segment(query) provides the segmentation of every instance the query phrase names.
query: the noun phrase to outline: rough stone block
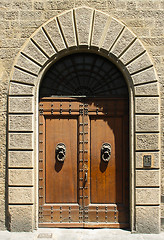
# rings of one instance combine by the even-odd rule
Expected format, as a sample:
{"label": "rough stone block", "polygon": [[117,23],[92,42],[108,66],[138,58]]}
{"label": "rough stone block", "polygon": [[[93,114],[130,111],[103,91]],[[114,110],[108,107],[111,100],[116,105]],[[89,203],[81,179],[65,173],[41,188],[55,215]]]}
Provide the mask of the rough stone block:
{"label": "rough stone block", "polygon": [[31,133],[9,133],[9,149],[33,149],[33,134]]}
{"label": "rough stone block", "polygon": [[12,9],[19,10],[32,10],[33,9],[32,2],[31,0],[27,2],[25,1],[15,0],[11,2],[12,6]]}
{"label": "rough stone block", "polygon": [[34,60],[35,60],[36,63],[42,65],[44,65],[48,59],[45,55],[45,54],[42,53],[39,48],[35,45],[34,44],[33,42],[29,41],[28,43],[22,51],[24,53],[29,57]]}
{"label": "rough stone block", "polygon": [[136,120],[135,125],[136,131],[141,132],[150,132],[159,131],[159,116],[155,115],[154,116],[152,115],[136,115]]}
{"label": "rough stone block", "polygon": [[12,83],[10,83],[10,87],[9,94],[12,95],[33,95],[34,87],[29,85],[25,85],[17,83],[10,82]]}
{"label": "rough stone block", "polygon": [[163,28],[157,28],[159,29],[155,28],[150,30],[150,35],[153,37],[158,37],[156,36],[161,37],[163,36]]}
{"label": "rough stone block", "polygon": [[5,223],[5,217],[6,219],[5,214],[5,200],[0,200],[0,214],[1,218],[0,219],[0,229],[1,231],[5,231],[6,230]]}
{"label": "rough stone block", "polygon": [[64,42],[58,27],[57,24],[56,18],[54,18],[54,19],[50,21],[43,26],[47,33],[53,43],[53,44],[58,51],[60,51],[64,49],[65,49],[65,47]]}
{"label": "rough stone block", "polygon": [[144,45],[149,47],[150,46],[159,46],[159,47],[164,45],[164,39],[157,36],[155,37],[151,37],[147,36],[149,37],[141,37],[141,41],[142,41]]}
{"label": "rough stone block", "polygon": [[39,10],[44,10],[44,2],[38,1],[39,2],[34,2],[34,9]]}
{"label": "rough stone block", "polygon": [[118,37],[120,33],[124,26],[124,25],[117,21],[116,19],[112,18],[112,20],[107,31],[107,32],[103,45],[102,43],[102,48],[107,49],[109,49],[109,51],[115,41]]}
{"label": "rough stone block", "polygon": [[36,64],[32,61],[23,55],[20,54],[18,59],[17,62],[17,66],[23,69],[28,72],[32,73],[36,75],[38,75],[39,71],[40,71],[41,67]]}
{"label": "rough stone block", "polygon": [[104,34],[106,34],[106,30],[108,29],[111,19],[109,16],[101,12],[97,11],[95,12],[94,21],[93,32],[92,37],[92,41],[91,45],[94,46],[101,47],[101,44],[104,40],[104,36],[105,38]]}
{"label": "rough stone block", "polygon": [[12,113],[32,113],[33,111],[33,98],[31,97],[9,97],[9,112]]}
{"label": "rough stone block", "polygon": [[136,168],[143,168],[143,156],[146,155],[151,155],[152,157],[152,167],[155,168],[159,168],[160,162],[160,156],[159,152],[136,152]]}
{"label": "rough stone block", "polygon": [[93,10],[89,8],[79,8],[75,10],[76,22],[78,37],[79,45],[89,45],[90,39],[90,31],[92,22],[93,14]]}
{"label": "rough stone block", "polygon": [[57,6],[57,1],[47,1],[45,7],[46,10],[57,10],[58,9]]}
{"label": "rough stone block", "polygon": [[151,134],[136,134],[136,150],[150,150],[148,151],[155,150],[159,150],[159,134],[153,133]]}
{"label": "rough stone block", "polygon": [[16,186],[32,186],[33,184],[33,170],[31,169],[9,169],[9,185],[12,186],[12,185],[14,186],[18,185]]}
{"label": "rough stone block", "polygon": [[136,229],[137,233],[153,233],[159,233],[160,231],[160,207],[158,206],[136,206]]}
{"label": "rough stone block", "polygon": [[75,39],[76,39],[75,35],[75,31],[73,21],[73,11],[68,11],[70,12],[67,12],[63,14],[58,17],[63,33],[68,46],[69,47],[75,46],[77,45]]}
{"label": "rough stone block", "polygon": [[[0,205],[1,208],[2,206],[1,211],[3,209],[4,211],[4,208],[3,208],[5,204],[5,182],[3,177],[3,180],[1,175],[0,182],[0,202],[3,206]],[[3,213],[4,215],[4,212]]]}
{"label": "rough stone block", "polygon": [[151,68],[150,68],[135,74],[131,76],[134,84],[137,84],[150,82],[156,80],[157,80],[157,76],[155,72],[153,67]]}
{"label": "rough stone block", "polygon": [[143,46],[140,42],[139,40],[136,40],[123,54],[120,59],[123,63],[125,65],[135,58],[145,50]]}
{"label": "rough stone block", "polygon": [[12,232],[28,232],[33,230],[33,206],[31,205],[14,205],[10,205],[9,208],[9,214],[11,219],[10,226]]}
{"label": "rough stone block", "polygon": [[164,230],[164,218],[162,216],[161,218],[161,232],[163,232]]}
{"label": "rough stone block", "polygon": [[9,151],[8,155],[9,167],[33,167],[33,152],[31,151]]}
{"label": "rough stone block", "polygon": [[155,83],[151,83],[143,85],[135,86],[135,95],[141,96],[139,95],[146,96],[152,96],[150,95],[155,96],[159,96],[158,85],[156,81]]}
{"label": "rough stone block", "polygon": [[136,186],[139,187],[155,187],[160,186],[160,177],[159,170],[136,170]]}
{"label": "rough stone block", "polygon": [[34,202],[33,197],[33,187],[9,187],[9,204],[32,204]]}
{"label": "rough stone block", "polygon": [[161,216],[164,217],[164,203],[161,203]]}
{"label": "rough stone block", "polygon": [[0,59],[7,60],[10,58],[10,59],[14,57],[12,56],[16,56],[18,52],[18,50],[13,48],[3,48],[1,47],[0,55]]}
{"label": "rough stone block", "polygon": [[[60,1],[56,1],[57,10],[58,9],[65,10],[66,9],[70,9],[74,7],[74,1],[73,0],[69,1],[71,0],[67,0],[63,1],[62,2]],[[52,0],[51,3],[52,5]]]}
{"label": "rough stone block", "polygon": [[64,12],[61,10],[52,10],[50,11],[45,11],[43,17],[44,15],[44,19],[50,21],[55,17],[60,14]]}
{"label": "rough stone block", "polygon": [[31,115],[9,115],[9,120],[8,118],[9,126],[9,131],[32,131],[33,129],[33,116]]}
{"label": "rough stone block", "polygon": [[130,74],[132,74],[138,71],[140,71],[145,68],[149,67],[153,65],[151,61],[150,62],[150,58],[147,53],[145,53],[133,61],[131,63],[127,65],[127,68]]}
{"label": "rough stone block", "polygon": [[156,205],[160,204],[160,189],[158,188],[140,188],[136,189],[136,205],[145,205],[143,204],[148,205]]}
{"label": "rough stone block", "polygon": [[5,11],[4,19],[7,20],[17,20],[19,15],[18,12],[19,11]]}
{"label": "rough stone block", "polygon": [[139,10],[144,10],[142,9],[147,10],[152,10],[159,9],[160,0],[159,2],[157,1],[148,1],[150,0],[143,1],[139,0],[141,1],[136,1],[138,11]]}
{"label": "rough stone block", "polygon": [[111,50],[111,54],[112,53],[117,57],[121,56],[120,55],[129,45],[135,38],[136,36],[128,29],[126,27],[116,42],[114,46]]}
{"label": "rough stone block", "polygon": [[34,76],[30,74],[20,70],[16,68],[15,67],[12,75],[12,81],[16,81],[18,82],[25,83],[29,84],[34,85],[36,84],[37,78]]}
{"label": "rough stone block", "polygon": [[[138,38],[142,39],[142,37],[149,37],[150,35],[150,29],[147,27],[140,28],[138,27],[136,28],[132,28],[135,30],[133,30],[135,34],[136,34]],[[143,42],[141,39],[142,43],[143,43]]]}
{"label": "rough stone block", "polygon": [[36,32],[33,38],[33,39],[44,52],[50,57],[52,57],[56,52],[52,46],[50,42],[43,31],[42,28],[38,30],[37,33]]}
{"label": "rough stone block", "polygon": [[40,11],[36,11],[32,10],[34,11],[21,11],[19,15],[20,15],[20,20],[23,21],[28,20],[26,21],[31,21],[39,19],[42,19],[42,12]]}
{"label": "rough stone block", "polygon": [[159,113],[159,99],[156,97],[136,97],[135,110],[136,113],[145,113],[143,114],[149,113],[147,114],[151,113],[153,114],[154,113]]}

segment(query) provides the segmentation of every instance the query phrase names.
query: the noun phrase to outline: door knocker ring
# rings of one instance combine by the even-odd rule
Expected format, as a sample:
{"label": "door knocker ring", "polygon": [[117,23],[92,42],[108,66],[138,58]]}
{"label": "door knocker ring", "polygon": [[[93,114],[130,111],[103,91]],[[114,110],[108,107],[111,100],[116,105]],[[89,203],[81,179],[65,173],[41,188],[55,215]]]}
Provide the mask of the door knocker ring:
{"label": "door knocker ring", "polygon": [[56,147],[56,151],[55,149],[56,155],[56,160],[58,160],[60,162],[64,162],[66,155],[66,147],[64,143],[58,143]]}
{"label": "door knocker ring", "polygon": [[111,144],[107,143],[103,143],[102,145],[101,152],[101,159],[105,162],[109,162],[111,155]]}

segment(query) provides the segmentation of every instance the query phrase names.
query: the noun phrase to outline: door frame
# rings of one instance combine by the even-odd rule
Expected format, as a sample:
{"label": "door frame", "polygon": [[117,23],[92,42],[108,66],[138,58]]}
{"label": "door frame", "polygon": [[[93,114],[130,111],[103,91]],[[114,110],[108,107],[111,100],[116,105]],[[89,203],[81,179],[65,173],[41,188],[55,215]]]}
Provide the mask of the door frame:
{"label": "door frame", "polygon": [[[39,133],[38,128],[39,130],[39,90],[41,82],[41,81],[44,77],[45,74],[51,66],[52,65],[61,58],[75,53],[86,52],[97,54],[106,58],[110,61],[114,63],[122,73],[127,84],[127,85],[129,92],[129,147],[129,202],[130,222],[130,226],[131,232],[136,232],[136,224],[135,226],[136,221],[135,217],[136,213],[135,208],[135,107],[134,103],[135,101],[134,92],[134,88],[133,84],[132,79],[127,70],[121,62],[117,62],[117,58],[116,57],[112,55],[107,56],[106,53],[102,52],[98,52],[94,49],[88,49],[78,47],[80,48],[78,49],[71,49],[71,51],[67,52],[68,53],[63,52],[53,61],[49,62],[46,67],[46,72],[44,68],[41,72],[40,72],[38,81],[34,96],[35,96],[35,117],[36,118],[35,127],[36,131],[35,132],[35,138],[37,149],[36,147],[35,155],[36,159],[39,159],[38,153],[39,151],[39,138],[38,140]],[[38,210],[39,212],[38,204],[38,200],[39,196],[37,191],[39,183],[39,182],[37,177],[35,185],[36,199],[36,204],[35,213],[34,211],[36,222],[36,226],[38,226],[39,225],[38,220]],[[37,176],[39,170],[38,165],[39,164],[34,162],[36,171],[35,172]]]}

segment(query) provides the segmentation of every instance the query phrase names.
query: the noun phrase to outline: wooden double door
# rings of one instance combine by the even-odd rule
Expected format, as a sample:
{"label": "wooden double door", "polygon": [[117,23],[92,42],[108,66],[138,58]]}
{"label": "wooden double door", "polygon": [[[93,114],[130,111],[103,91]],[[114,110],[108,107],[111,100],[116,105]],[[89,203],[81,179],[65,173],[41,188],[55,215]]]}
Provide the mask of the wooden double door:
{"label": "wooden double door", "polygon": [[45,98],[40,101],[39,132],[39,227],[83,227],[94,228],[98,227],[121,228],[129,228],[129,155],[128,151],[129,147],[128,138],[128,103],[127,99],[112,99],[54,98]]}

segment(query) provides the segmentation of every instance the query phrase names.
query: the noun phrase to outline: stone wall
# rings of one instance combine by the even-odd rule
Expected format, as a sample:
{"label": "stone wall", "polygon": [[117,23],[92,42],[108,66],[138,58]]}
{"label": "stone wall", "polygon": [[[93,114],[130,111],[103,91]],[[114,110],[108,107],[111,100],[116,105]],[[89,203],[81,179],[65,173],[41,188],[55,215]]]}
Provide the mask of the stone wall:
{"label": "stone wall", "polygon": [[[22,46],[35,30],[49,19],[66,10],[72,9],[72,8],[85,5],[105,12],[121,21],[131,29],[141,41],[149,54],[157,71],[160,84],[161,104],[161,137],[163,137],[164,113],[163,96],[164,92],[164,25],[163,18],[164,20],[164,2],[159,0],[143,0],[145,1],[135,0],[130,1],[126,0],[105,0],[107,1],[99,0],[65,0],[61,1],[55,0],[8,0],[0,0],[0,32],[1,30],[0,39],[0,48],[1,46],[0,56],[1,60],[0,65],[0,89],[1,93],[0,98],[0,126],[1,130],[0,137],[0,184],[0,212],[1,216],[0,223],[0,228],[5,229],[5,182],[7,179],[5,172],[7,162],[6,153],[6,123],[7,95],[10,71],[16,56]],[[161,165],[161,194],[164,195],[164,146],[164,142],[161,138],[161,148],[162,152]],[[140,194],[141,193],[137,192],[139,201],[143,201],[139,198]],[[164,218],[164,209],[161,213]],[[145,95],[146,91],[142,93]]]}
{"label": "stone wall", "polygon": [[5,228],[5,199],[6,195],[5,197],[6,178],[6,159],[7,154],[6,151],[6,139],[7,133],[6,135],[7,115],[7,92],[9,80],[9,76],[8,76],[4,67],[3,66],[2,60],[0,60],[0,217],[0,229],[4,230]]}

